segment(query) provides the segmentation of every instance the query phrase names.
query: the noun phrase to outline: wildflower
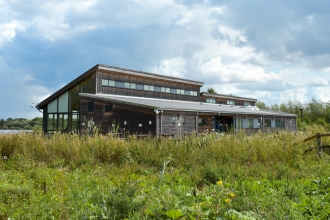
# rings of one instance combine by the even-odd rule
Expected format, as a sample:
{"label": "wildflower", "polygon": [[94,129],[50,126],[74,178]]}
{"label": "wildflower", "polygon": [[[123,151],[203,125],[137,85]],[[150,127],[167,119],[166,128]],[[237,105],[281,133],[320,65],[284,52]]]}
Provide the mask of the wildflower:
{"label": "wildflower", "polygon": [[224,183],[222,182],[224,181],[221,180],[217,181],[216,185],[217,184],[219,186],[220,186]]}
{"label": "wildflower", "polygon": [[231,201],[228,197],[225,201],[227,203],[229,203]]}
{"label": "wildflower", "polygon": [[230,197],[235,197],[235,194],[234,193],[230,193]]}

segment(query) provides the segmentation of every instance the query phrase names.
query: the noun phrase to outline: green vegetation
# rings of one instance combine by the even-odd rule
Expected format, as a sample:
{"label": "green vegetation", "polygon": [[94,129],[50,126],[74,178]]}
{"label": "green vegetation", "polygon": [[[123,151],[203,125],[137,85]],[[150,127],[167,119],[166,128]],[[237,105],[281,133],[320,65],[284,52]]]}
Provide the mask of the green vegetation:
{"label": "green vegetation", "polygon": [[18,118],[12,119],[14,118],[8,118],[7,120],[1,119],[0,120],[0,130],[28,130],[41,131],[42,129],[42,119],[41,117],[37,117],[31,120],[30,120],[23,118]]}
{"label": "green vegetation", "polygon": [[[304,153],[306,149],[316,146],[313,141],[303,143],[304,139],[317,133],[327,133],[324,127],[315,125],[306,127],[304,132],[284,132],[269,134],[259,133],[253,136],[246,136],[243,132],[232,135],[204,134],[170,138],[163,138],[130,136],[123,140],[110,135],[103,136],[95,135],[56,134],[51,136],[36,134],[0,134],[0,219],[155,219],[330,219],[330,176],[329,155],[325,153],[320,159],[316,151]],[[330,138],[323,138],[323,144],[329,145]]]}

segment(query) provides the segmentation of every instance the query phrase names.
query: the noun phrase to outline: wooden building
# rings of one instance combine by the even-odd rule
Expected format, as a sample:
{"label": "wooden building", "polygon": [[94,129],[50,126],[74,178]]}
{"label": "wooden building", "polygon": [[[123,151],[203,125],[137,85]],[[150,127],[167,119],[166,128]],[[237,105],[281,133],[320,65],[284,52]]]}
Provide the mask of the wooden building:
{"label": "wooden building", "polygon": [[106,133],[116,128],[123,132],[143,134],[151,133],[155,135],[173,135],[193,132],[227,131],[229,129],[245,129],[247,133],[254,133],[258,131],[287,129],[291,131],[296,131],[296,115],[292,114],[259,110],[255,105],[256,99],[201,92],[202,82],[172,77],[98,64],[37,105],[38,108],[43,110],[43,129],[45,133],[51,133],[63,131],[77,130],[84,132],[87,126],[86,122],[92,120],[96,124],[100,124],[102,131]]}

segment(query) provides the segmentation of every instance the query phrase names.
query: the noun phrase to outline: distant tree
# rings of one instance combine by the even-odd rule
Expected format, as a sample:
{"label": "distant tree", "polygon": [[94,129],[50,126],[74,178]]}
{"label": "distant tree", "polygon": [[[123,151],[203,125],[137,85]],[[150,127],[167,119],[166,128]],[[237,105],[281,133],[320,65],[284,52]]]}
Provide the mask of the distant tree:
{"label": "distant tree", "polygon": [[5,124],[5,123],[4,119],[0,119],[0,128],[2,128]]}
{"label": "distant tree", "polygon": [[265,103],[261,101],[257,101],[259,102],[255,102],[257,103],[255,104],[258,108],[266,110],[267,108]]}
{"label": "distant tree", "polygon": [[217,92],[213,89],[215,88],[209,87],[207,90],[208,93],[217,94]]}

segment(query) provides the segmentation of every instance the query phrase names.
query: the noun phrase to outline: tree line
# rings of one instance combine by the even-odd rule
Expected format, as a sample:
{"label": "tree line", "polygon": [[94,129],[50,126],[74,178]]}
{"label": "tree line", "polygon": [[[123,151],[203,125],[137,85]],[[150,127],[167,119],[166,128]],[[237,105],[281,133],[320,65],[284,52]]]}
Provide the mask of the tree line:
{"label": "tree line", "polygon": [[42,126],[42,118],[40,117],[36,117],[36,118],[29,120],[25,118],[8,118],[7,120],[1,119],[0,120],[0,130],[41,130]]}

